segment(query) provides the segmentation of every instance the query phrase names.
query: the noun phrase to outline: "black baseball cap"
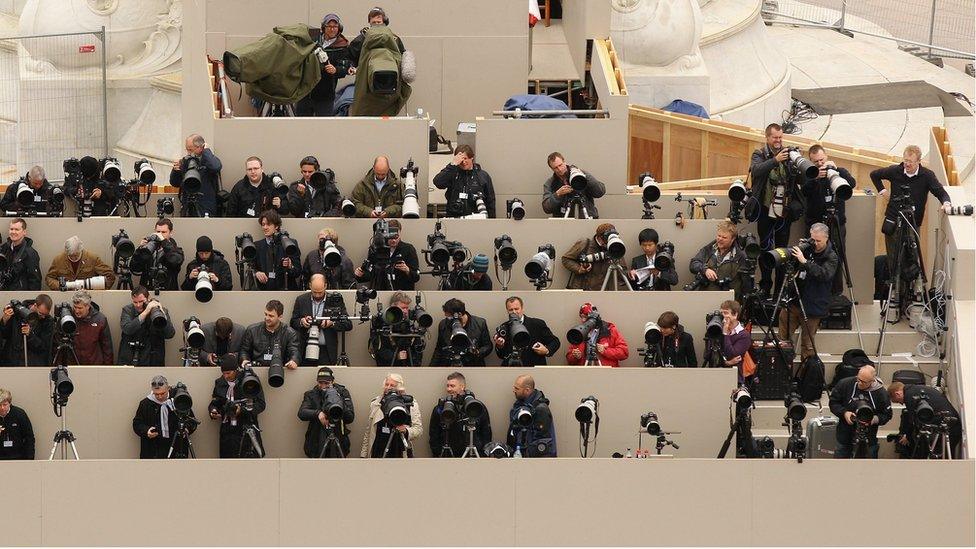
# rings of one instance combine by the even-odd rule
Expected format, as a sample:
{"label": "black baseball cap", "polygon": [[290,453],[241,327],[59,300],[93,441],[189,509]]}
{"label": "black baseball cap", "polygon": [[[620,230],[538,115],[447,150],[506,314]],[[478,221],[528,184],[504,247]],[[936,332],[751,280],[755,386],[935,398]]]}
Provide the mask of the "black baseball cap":
{"label": "black baseball cap", "polygon": [[318,373],[317,371],[316,381],[334,381],[334,374],[332,369],[326,366],[324,366],[319,368]]}

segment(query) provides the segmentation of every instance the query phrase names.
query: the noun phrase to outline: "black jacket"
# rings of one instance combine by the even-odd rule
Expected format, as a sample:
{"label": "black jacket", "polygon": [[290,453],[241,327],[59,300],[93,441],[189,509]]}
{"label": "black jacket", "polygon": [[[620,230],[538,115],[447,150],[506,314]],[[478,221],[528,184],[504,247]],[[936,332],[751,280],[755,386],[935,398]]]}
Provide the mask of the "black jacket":
{"label": "black jacket", "polygon": [[[375,315],[371,321],[370,336],[370,343],[371,351],[377,366],[422,366],[425,338],[390,337],[383,335],[380,331],[385,325],[379,316]],[[402,322],[394,326],[392,330],[393,334],[407,334],[408,323]],[[409,351],[406,359],[401,360],[397,358],[399,350]]]}
{"label": "black jacket", "polygon": [[214,291],[229,291],[233,289],[233,283],[232,272],[228,262],[220,251],[214,250],[208,260],[204,262],[200,260],[198,254],[187,264],[184,275],[184,280],[179,289],[189,291],[193,291],[196,286],[197,280],[189,278],[190,273],[204,264],[207,270],[215,274],[218,278],[217,283],[213,284]]}
{"label": "black jacket", "polygon": [[302,271],[306,281],[310,280],[313,274],[323,274],[327,280],[327,287],[330,289],[349,289],[355,287],[356,281],[354,272],[355,268],[351,260],[342,246],[336,245],[342,257],[341,263],[337,269],[329,268],[325,267],[322,260],[322,253],[317,248],[307,254],[302,266]]}
{"label": "black jacket", "polygon": [[[4,215],[6,211],[15,212],[41,211],[46,211],[47,203],[46,201],[53,186],[44,178],[40,189],[32,189],[36,197],[42,197],[40,202],[35,199],[34,205],[29,210],[19,204],[16,198],[20,180],[14,182],[8,185],[0,201],[0,215]],[[26,214],[21,217],[27,217]]]}
{"label": "black jacket", "polygon": [[300,279],[301,273],[301,255],[300,248],[294,256],[288,256],[291,260],[291,268],[286,269],[283,265],[283,261],[286,256],[280,238],[276,235],[270,245],[265,237],[254,241],[256,250],[256,258],[254,264],[254,271],[267,273],[270,279],[265,283],[257,282],[256,286],[258,290],[299,290],[302,286]]}
{"label": "black jacket", "polygon": [[[546,358],[554,355],[560,347],[560,341],[552,332],[543,319],[523,316],[523,323],[531,337],[529,347],[522,350],[521,355],[522,366],[531,367],[548,364]],[[512,341],[506,336],[504,346],[500,349],[495,346],[495,353],[502,361],[501,366],[510,366],[508,358],[512,351]],[[542,343],[549,351],[546,356],[541,356],[535,353],[531,348],[535,343]]]}
{"label": "black jacket", "polygon": [[[805,180],[801,186],[801,190],[806,198],[807,205],[805,217],[807,225],[825,221],[827,204],[834,201],[833,194],[830,187],[830,183],[827,177],[809,180]],[[835,209],[839,224],[846,224],[846,201],[838,200],[835,204]],[[846,168],[838,167],[836,172],[849,183],[852,188],[856,187],[856,180]]]}
{"label": "black jacket", "polygon": [[2,430],[0,434],[0,460],[35,460],[35,438],[32,425],[25,411],[21,408],[11,405],[9,413],[4,417],[0,418],[0,426]]}
{"label": "black jacket", "polygon": [[275,209],[281,214],[287,214],[288,208],[286,197],[282,197],[281,206],[277,208],[272,207],[272,199],[276,196],[271,178],[268,174],[264,174],[262,180],[256,188],[252,185],[246,176],[239,180],[230,191],[224,210],[224,217],[258,218],[265,210]]}
{"label": "black jacket", "polygon": [[808,317],[824,317],[828,315],[834,277],[839,263],[838,255],[829,241],[827,246],[822,253],[813,253],[811,258],[804,264],[798,264],[799,271],[797,278],[801,301]]}
{"label": "black jacket", "polygon": [[[205,342],[202,350],[201,365],[208,366],[215,366],[219,365],[219,357],[226,353],[231,353],[239,356],[245,327],[235,323],[229,339],[225,347],[218,342],[215,332],[215,323],[211,322],[202,325],[201,329],[203,330],[205,338]],[[211,353],[217,354],[218,362],[210,362],[206,357]]]}
{"label": "black jacket", "polygon": [[925,212],[925,206],[928,192],[932,194],[942,203],[951,202],[950,198],[943,186],[937,179],[933,171],[920,165],[917,175],[910,178],[905,175],[903,163],[875,170],[870,173],[870,177],[878,192],[885,190],[881,180],[887,180],[891,183],[885,215],[887,219],[896,219],[898,214],[894,207],[893,198],[901,193],[901,188],[907,187],[911,196],[911,202],[914,207],[914,221],[916,227],[921,227]]}
{"label": "black jacket", "polygon": [[[201,182],[200,196],[198,200],[198,204],[203,214],[207,214],[214,218],[217,214],[217,196],[220,189],[220,173],[222,169],[222,163],[209,148],[204,148],[198,163],[198,171],[200,172]],[[181,159],[181,170],[171,170],[169,181],[170,185],[180,189],[179,196],[181,203],[181,216],[187,216],[186,204],[187,204],[186,194],[181,187],[184,174],[186,170],[186,159]]]}
{"label": "black jacket", "polygon": [[119,351],[117,355],[118,365],[133,365],[133,348],[130,343],[137,341],[143,343],[138,358],[138,366],[153,366],[160,367],[165,366],[165,340],[170,339],[175,336],[175,329],[169,316],[169,312],[165,310],[167,321],[166,325],[161,331],[152,327],[148,316],[144,322],[139,319],[140,313],[136,311],[135,306],[131,303],[124,306],[121,312],[120,324],[121,334]]}
{"label": "black jacket", "polygon": [[[553,217],[563,217],[566,212],[562,209],[568,206],[568,201],[573,194],[568,194],[558,198],[555,193],[564,183],[554,174],[548,178],[543,187],[543,211]],[[587,182],[586,188],[582,191],[583,203],[589,215],[595,219],[600,218],[594,199],[604,196],[606,192],[606,185],[584,170]]]}
{"label": "black jacket", "polygon": [[[900,417],[899,434],[907,436],[910,442],[909,447],[915,446],[915,415],[918,409],[920,395],[924,394],[936,415],[936,420],[932,422],[938,424],[940,413],[945,412],[957,420],[950,424],[949,433],[952,446],[956,445],[961,438],[962,430],[959,414],[949,400],[936,388],[923,385],[905,385],[904,390],[904,409]],[[928,448],[918,449],[910,454],[917,457],[927,456]]]}
{"label": "black jacket", "polygon": [[[246,422],[259,427],[258,416],[267,407],[262,385],[261,390],[251,400],[253,404],[252,409],[248,410],[242,406],[235,425],[227,418],[222,417],[221,421],[219,439],[219,458],[234,458],[241,457],[241,446],[242,440],[245,435],[243,427]],[[221,376],[216,379],[212,393],[212,398],[207,410],[216,410],[223,416],[224,408],[228,401],[227,395],[229,386],[228,382]],[[234,400],[240,400],[245,398],[240,392],[240,388],[236,385],[241,381],[240,373],[235,383],[233,396]],[[261,441],[260,432],[256,437]]]}
{"label": "black jacket", "polygon": [[[316,386],[304,393],[302,402],[298,411],[298,418],[308,423],[305,436],[304,449],[305,455],[310,458],[318,458],[328,435],[318,418],[318,413],[323,410],[323,402],[326,394]],[[352,430],[348,427],[355,419],[354,405],[349,392],[345,386],[333,383],[333,386],[339,394],[343,401],[343,407],[342,432],[340,436],[340,445],[344,455],[348,456],[350,447],[349,435]]]}
{"label": "black jacket", "polygon": [[[676,271],[674,262],[673,261],[670,268],[661,272],[656,276],[652,286],[648,284],[649,279],[645,279],[641,284],[632,283],[636,290],[645,290],[668,291],[678,283],[678,276]],[[649,265],[653,267],[646,255],[642,254],[632,258],[630,266],[631,271],[647,267]]]}
{"label": "black jacket", "polygon": [[6,257],[8,267],[0,272],[0,290],[8,291],[25,290],[40,290],[42,278],[40,267],[40,258],[36,250],[32,247],[33,241],[30,237],[25,237],[19,246],[12,248],[9,239],[0,246],[0,254]]}
{"label": "black jacket", "polygon": [[352,329],[352,323],[347,317],[344,321],[336,322],[333,328],[320,329],[318,338],[320,351],[318,361],[312,364],[305,364],[305,346],[308,339],[309,328],[302,327],[301,321],[304,317],[320,315],[325,316],[345,315],[347,311],[342,295],[338,293],[327,292],[322,303],[313,308],[311,292],[307,292],[296,297],[294,304],[290,325],[298,335],[299,339],[300,365],[316,366],[336,364],[339,352],[338,337],[338,331],[346,332]]}
{"label": "black jacket", "polygon": [[258,322],[247,327],[244,332],[241,343],[240,358],[244,360],[249,360],[267,367],[268,363],[264,357],[272,353],[275,341],[280,345],[282,356],[282,366],[289,361],[295,361],[297,365],[301,363],[299,336],[294,330],[282,321],[277,330],[273,333],[268,332],[263,322]]}
{"label": "black jacket", "polygon": [[[468,313],[468,322],[464,329],[471,341],[472,348],[464,353],[461,360],[463,366],[485,366],[484,358],[491,353],[493,346],[485,319]],[[430,366],[451,366],[450,354],[445,350],[450,346],[450,338],[452,319],[443,318],[437,327],[438,335],[435,349],[431,361]]]}
{"label": "black jacket", "polygon": [[[541,390],[535,389],[531,395],[524,401],[516,399],[510,411],[510,422],[506,439],[506,443],[514,452],[517,446],[521,446],[521,452],[524,457],[557,457],[555,429],[551,413],[545,422],[545,426],[541,431],[529,426],[522,435],[523,430],[516,421],[516,414],[520,408],[525,407],[534,410],[539,403],[549,406],[549,401]],[[540,456],[535,449],[535,441],[548,441],[548,451]]]}
{"label": "black jacket", "polygon": [[[30,332],[27,337],[27,360],[29,366],[52,366],[52,345],[55,328],[55,320],[49,313],[47,317],[30,322]],[[20,330],[20,323],[13,317],[7,322],[0,325],[0,337],[3,341],[2,366],[22,366],[24,362],[24,340]]]}
{"label": "black jacket", "polygon": [[[460,458],[469,444],[469,437],[465,421],[455,421],[446,427],[441,419],[444,402],[443,398],[438,401],[431,414],[429,425],[429,446],[433,457],[453,457]],[[474,446],[478,451],[479,455],[484,456],[484,448],[492,439],[492,434],[488,410],[486,409],[484,414],[476,421],[474,435]],[[451,448],[452,455],[441,454],[445,443]]]}
{"label": "black jacket", "polygon": [[873,445],[877,440],[877,433],[879,426],[887,423],[892,417],[892,410],[889,396],[883,384],[876,380],[872,388],[867,391],[860,390],[856,385],[856,376],[843,379],[837,383],[831,391],[829,397],[829,406],[832,413],[839,418],[836,434],[837,442],[844,444],[852,445],[855,429],[854,425],[849,425],[844,418],[844,411],[855,411],[854,400],[855,395],[863,395],[867,397],[868,402],[872,404],[875,411],[877,422],[868,427],[868,433],[869,443]]}
{"label": "black jacket", "polygon": [[[390,271],[393,277],[393,283],[391,288],[386,274],[374,265],[367,265],[364,261],[364,277],[357,277],[357,281],[364,283],[377,290],[393,290],[412,291],[420,278],[419,260],[414,246],[401,240],[396,248],[392,250],[390,260]],[[409,274],[395,269],[391,266],[402,259],[410,269]]]}
{"label": "black jacket", "polygon": [[[450,163],[433,178],[433,184],[437,189],[446,189],[447,217],[460,217],[469,215],[477,212],[476,199],[478,195],[482,197],[486,207],[488,218],[496,218],[495,193],[490,175],[486,171],[482,170],[479,164],[475,163],[472,170],[464,170]],[[461,193],[466,194],[467,198],[460,198]]]}
{"label": "black jacket", "polygon": [[[80,182],[80,186],[86,198],[90,197],[95,189],[101,189],[102,193],[98,199],[94,199],[92,205],[92,216],[108,216],[115,207],[116,203],[115,189],[107,181],[96,178],[94,179],[85,179]],[[70,179],[64,183],[64,191],[65,195],[75,200],[78,213],[82,210],[82,205],[78,200],[79,186],[77,182]]]}
{"label": "black jacket", "polygon": [[[689,269],[692,274],[704,276],[704,271],[709,268],[715,271],[720,279],[731,278],[731,287],[735,293],[735,299],[740,300],[744,292],[751,289],[747,258],[745,253],[739,246],[738,242],[734,241],[731,250],[732,255],[727,259],[717,257],[717,248],[714,240],[701,248],[689,263]],[[698,289],[715,291],[723,289],[717,283],[709,282]]]}
{"label": "black jacket", "polygon": [[[803,215],[802,195],[797,184],[797,174],[793,173],[788,165],[789,160],[783,163],[778,162],[775,158],[776,154],[767,145],[753,151],[749,170],[751,175],[751,190],[760,207],[759,216],[768,217],[772,194],[770,187],[770,178],[774,172],[781,174],[782,183],[785,187],[784,196],[784,217],[789,223],[798,219]],[[802,173],[799,179],[802,183]]]}
{"label": "black jacket", "polygon": [[445,290],[466,291],[491,291],[493,287],[493,283],[487,272],[478,281],[473,283],[468,275],[472,271],[466,270],[455,271],[450,274],[448,278]]}
{"label": "black jacket", "polygon": [[664,364],[676,367],[697,367],[697,357],[694,346],[694,340],[691,334],[687,333],[682,325],[679,324],[676,329],[676,335],[664,337],[661,343],[662,358]]}
{"label": "black jacket", "polygon": [[[133,430],[140,439],[140,459],[166,459],[178,427],[178,420],[175,412],[171,407],[167,406],[168,437],[163,437],[162,423],[160,409],[163,405],[147,396],[140,401],[132,421]],[[187,446],[185,441],[174,447],[174,456],[185,456],[187,452]],[[159,436],[148,438],[149,427],[155,427]],[[191,421],[187,425],[189,433],[194,433],[197,424]],[[189,416],[194,417],[191,409]]]}
{"label": "black jacket", "polygon": [[[341,217],[342,196],[336,184],[328,185],[320,191],[316,191],[302,179],[290,184],[287,199],[288,212],[294,217],[299,218],[322,217]],[[297,191],[298,184],[303,184],[306,192],[301,196]]]}
{"label": "black jacket", "polygon": [[[166,281],[164,286],[159,290],[179,290],[179,278],[182,265],[184,261],[184,253],[182,249],[172,237],[171,237],[162,242],[162,253],[160,257],[160,264],[166,271]],[[152,288],[151,280],[151,276],[148,271],[151,266],[147,265],[134,265],[130,264],[130,267],[141,272],[140,284],[148,288]]]}

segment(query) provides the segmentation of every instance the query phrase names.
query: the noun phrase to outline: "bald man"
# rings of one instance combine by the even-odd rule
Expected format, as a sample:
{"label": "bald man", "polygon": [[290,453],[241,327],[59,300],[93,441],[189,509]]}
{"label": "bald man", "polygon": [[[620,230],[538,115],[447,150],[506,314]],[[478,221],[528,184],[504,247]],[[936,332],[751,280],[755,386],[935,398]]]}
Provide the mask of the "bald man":
{"label": "bald man", "polygon": [[[549,409],[549,401],[541,390],[536,389],[534,378],[529,375],[520,375],[515,380],[513,387],[515,401],[510,412],[510,424],[507,436],[507,443],[514,451],[517,447],[523,457],[557,457],[555,431],[552,415]],[[531,413],[532,421],[526,426],[518,422],[522,411]]]}
{"label": "bald man", "polygon": [[[314,274],[309,281],[309,292],[299,295],[295,300],[290,326],[299,333],[301,361],[302,366],[336,365],[339,357],[338,332],[352,330],[352,324],[346,315],[347,311],[342,295],[335,292],[327,292],[326,278],[321,274]],[[318,346],[318,358],[308,355],[309,344]],[[313,326],[317,327],[318,335],[309,340],[309,334]]]}
{"label": "bald man", "polygon": [[189,213],[187,209],[188,199],[187,194],[181,187],[184,175],[188,168],[188,164],[191,159],[196,160],[201,182],[198,200],[198,212],[192,212],[201,216],[215,217],[218,213],[217,196],[220,186],[219,179],[222,168],[222,163],[207,146],[204,138],[198,134],[192,134],[185,139],[185,148],[187,155],[173,164],[170,176],[170,185],[180,188],[179,196],[181,203],[180,215],[186,217]]}
{"label": "bald man", "polygon": [[389,159],[384,156],[380,156],[375,159],[372,167],[355,187],[352,193],[351,199],[356,207],[356,216],[363,218],[389,218],[402,216],[403,193],[404,189],[403,185],[397,178],[390,165]]}
{"label": "bald man", "polygon": [[[866,365],[860,368],[856,376],[844,379],[836,384],[829,396],[829,405],[831,412],[839,418],[836,434],[837,446],[834,457],[839,458],[864,457],[877,458],[879,449],[877,434],[879,426],[887,423],[892,417],[892,409],[888,393],[883,385],[877,378],[874,366]],[[866,455],[855,457],[854,438],[858,421],[854,413],[860,401],[870,405],[874,411],[874,417],[866,424],[868,445]]]}

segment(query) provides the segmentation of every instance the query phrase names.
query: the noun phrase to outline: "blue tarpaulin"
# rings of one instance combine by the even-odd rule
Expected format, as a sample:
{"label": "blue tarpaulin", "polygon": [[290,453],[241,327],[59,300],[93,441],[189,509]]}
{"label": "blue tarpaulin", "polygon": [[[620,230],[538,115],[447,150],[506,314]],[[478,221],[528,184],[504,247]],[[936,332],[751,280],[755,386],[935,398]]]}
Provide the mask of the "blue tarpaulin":
{"label": "blue tarpaulin", "polygon": [[701,105],[678,99],[676,99],[661,109],[662,110],[695,116],[706,119],[710,118],[707,112]]}
{"label": "blue tarpaulin", "polygon": [[[525,94],[510,97],[506,102],[503,108],[506,111],[513,111],[518,108],[522,111],[553,110],[569,110],[568,105],[563,101],[544,95]],[[576,118],[576,116],[571,114],[563,115],[546,115],[545,118]],[[522,114],[526,117],[531,117],[534,115]]]}

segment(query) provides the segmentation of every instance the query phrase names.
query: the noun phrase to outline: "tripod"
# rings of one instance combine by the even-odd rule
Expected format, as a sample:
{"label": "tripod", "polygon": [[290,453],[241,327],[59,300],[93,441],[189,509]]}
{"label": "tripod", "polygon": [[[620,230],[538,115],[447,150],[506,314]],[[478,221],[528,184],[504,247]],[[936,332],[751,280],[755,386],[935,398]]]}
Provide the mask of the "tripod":
{"label": "tripod", "polygon": [[[898,248],[894,264],[889,273],[887,298],[881,310],[882,321],[880,326],[878,346],[876,352],[876,367],[880,367],[886,333],[887,323],[895,324],[901,319],[903,306],[902,301],[906,293],[903,287],[903,264],[910,259],[906,257],[906,248],[910,249],[912,256],[911,260],[917,261],[918,271],[917,279],[920,277],[924,294],[924,286],[927,281],[925,275],[922,260],[918,234],[912,222],[906,216],[913,213],[912,209],[903,209],[898,211],[898,216],[895,221],[896,227],[894,233]],[[894,320],[890,320],[892,307],[894,307]]]}
{"label": "tripod", "polygon": [[949,416],[943,416],[939,424],[926,424],[920,427],[917,427],[913,452],[912,457],[920,457],[924,455],[925,459],[937,459],[952,460],[952,446],[949,431],[949,424],[956,419]]}
{"label": "tripod", "polygon": [[241,435],[241,439],[238,453],[239,457],[253,457],[260,458],[264,457],[263,447],[258,439],[258,435],[261,431],[257,426],[252,423],[247,423],[244,427]]}
{"label": "tripod", "polygon": [[844,281],[851,301],[855,327],[859,341],[860,348],[864,349],[864,344],[859,321],[854,293],[853,281],[846,255],[846,245],[844,237],[841,231],[839,222],[836,211],[836,205],[832,202],[828,202],[824,221],[828,228],[829,234],[835,237],[832,241],[838,254],[843,270]]}
{"label": "tripod", "polygon": [[442,419],[441,422],[443,432],[445,433],[444,442],[441,448],[439,456],[441,458],[451,458],[455,457],[453,450],[450,446],[449,441],[449,437],[448,435],[452,422],[447,421]]}
{"label": "tripod", "polygon": [[611,280],[612,276],[613,290],[615,291],[621,289],[618,284],[622,279],[625,290],[633,291],[633,288],[630,283],[629,279],[622,266],[615,261],[611,261],[601,286],[600,290],[603,291],[607,290],[608,284]]}
{"label": "tripod", "polygon": [[867,428],[868,430],[868,424],[859,420],[855,419],[855,432],[853,446],[852,458],[857,459],[864,459],[868,458],[868,454],[869,446]]}
{"label": "tripod", "polygon": [[75,365],[80,364],[73,346],[71,338],[70,336],[62,335],[52,359],[52,363],[68,365],[67,359],[72,357]]}
{"label": "tripod", "polygon": [[[751,407],[755,405],[753,404],[737,412],[731,426],[730,431],[723,444],[717,457],[719,459],[723,459],[731,445],[732,438],[736,435],[737,443],[737,454],[741,454],[748,458],[753,458],[758,457],[758,451],[755,446],[752,436],[751,421]],[[732,406],[736,406],[733,402]]]}
{"label": "tripod", "polygon": [[[199,423],[195,419],[188,417],[185,419],[178,414],[177,415],[178,426],[172,439],[170,447],[167,454],[167,459],[175,458],[182,459],[195,459],[195,454],[190,436],[189,426],[194,423]],[[183,452],[182,442],[185,442],[186,453]]]}
{"label": "tripod", "polygon": [[571,218],[588,219],[592,219],[583,201],[582,195],[578,192],[574,192],[570,197],[565,207],[563,218],[566,219]]}
{"label": "tripod", "polygon": [[479,452],[474,443],[474,433],[476,429],[476,426],[473,420],[469,418],[466,422],[464,428],[468,433],[468,444],[461,456],[461,458],[465,458],[472,457],[477,458],[481,457]]}
{"label": "tripod", "polygon": [[79,456],[75,444],[76,438],[74,434],[66,428],[66,415],[63,410],[67,403],[67,398],[55,397],[59,399],[55,405],[58,414],[61,418],[61,429],[54,434],[54,443],[49,456],[48,460],[54,460],[55,455],[60,448],[60,459],[64,460],[68,459],[68,447],[70,447],[74,460],[78,460]]}
{"label": "tripod", "polygon": [[597,354],[595,338],[589,338],[586,345],[586,357],[585,361],[584,366],[603,366]]}
{"label": "tripod", "polygon": [[326,429],[323,425],[322,430],[328,432],[327,438],[323,444],[318,458],[344,458],[345,454],[342,449],[336,430],[342,428],[341,424],[331,424],[331,428]]}
{"label": "tripod", "polygon": [[389,454],[395,435],[399,436],[404,448],[404,452],[408,458],[413,458],[413,450],[406,436],[392,425],[388,423],[389,427],[391,428],[391,432],[383,451],[382,457],[385,458],[389,457]]}
{"label": "tripod", "polygon": [[644,355],[644,367],[673,367],[673,365],[669,363],[665,365],[663,357],[663,350],[660,342],[654,345],[649,345],[644,349],[642,350]]}

